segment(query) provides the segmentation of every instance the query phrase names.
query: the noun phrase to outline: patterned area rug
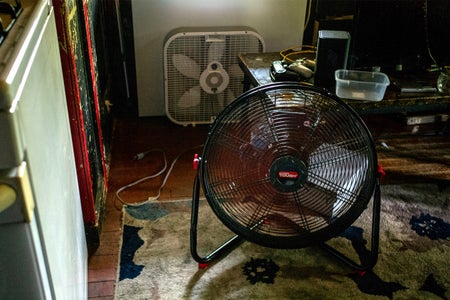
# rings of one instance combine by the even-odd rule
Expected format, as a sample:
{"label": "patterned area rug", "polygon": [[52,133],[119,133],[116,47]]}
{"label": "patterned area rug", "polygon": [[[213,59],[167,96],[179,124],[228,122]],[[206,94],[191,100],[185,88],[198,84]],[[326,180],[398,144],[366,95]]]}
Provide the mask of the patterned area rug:
{"label": "patterned area rug", "polygon": [[[450,299],[450,188],[439,189],[437,185],[422,184],[418,185],[382,185],[382,206],[380,230],[380,246],[377,265],[371,271],[358,272],[317,246],[291,250],[266,248],[245,241],[228,254],[205,268],[201,268],[192,258],[190,252],[190,228],[191,206],[190,200],[151,203],[139,208],[125,208],[120,267],[116,285],[115,298],[120,299]],[[356,261],[370,248],[371,212],[370,206],[359,219],[340,236],[327,242]],[[200,255],[206,255],[232,236],[211,210],[206,201],[202,200],[200,205],[198,231],[198,251]]]}

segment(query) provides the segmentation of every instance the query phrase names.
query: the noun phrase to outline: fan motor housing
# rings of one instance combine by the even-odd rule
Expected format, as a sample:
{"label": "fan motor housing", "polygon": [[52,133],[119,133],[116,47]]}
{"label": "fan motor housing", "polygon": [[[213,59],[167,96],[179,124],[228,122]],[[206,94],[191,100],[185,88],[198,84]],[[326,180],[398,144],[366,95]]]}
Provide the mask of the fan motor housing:
{"label": "fan motor housing", "polygon": [[211,94],[221,93],[228,87],[229,83],[229,75],[224,69],[220,62],[211,62],[208,66],[202,73],[200,76],[200,86],[206,93]]}
{"label": "fan motor housing", "polygon": [[283,156],[274,160],[271,166],[269,174],[272,185],[278,190],[282,192],[292,192],[296,191],[306,182],[307,178],[307,167],[305,163],[297,157],[289,156]]}

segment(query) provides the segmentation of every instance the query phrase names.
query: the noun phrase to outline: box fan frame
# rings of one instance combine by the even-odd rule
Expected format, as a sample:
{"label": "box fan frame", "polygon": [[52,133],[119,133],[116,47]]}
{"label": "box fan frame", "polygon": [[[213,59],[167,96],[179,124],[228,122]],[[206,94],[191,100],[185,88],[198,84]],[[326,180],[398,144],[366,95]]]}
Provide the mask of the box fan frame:
{"label": "box fan frame", "polygon": [[177,28],[169,33],[164,44],[164,73],[165,111],[166,115],[172,122],[181,125],[211,124],[223,109],[243,92],[243,86],[244,74],[238,64],[238,54],[249,53],[260,53],[265,52],[265,44],[263,38],[252,27],[237,27]]}

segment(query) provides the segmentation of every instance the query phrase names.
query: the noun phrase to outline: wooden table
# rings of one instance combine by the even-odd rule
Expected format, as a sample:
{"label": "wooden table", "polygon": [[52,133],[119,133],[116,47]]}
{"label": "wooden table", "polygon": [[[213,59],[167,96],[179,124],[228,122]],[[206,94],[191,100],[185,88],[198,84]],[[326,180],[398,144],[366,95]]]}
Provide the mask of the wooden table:
{"label": "wooden table", "polygon": [[[343,99],[361,114],[375,114],[398,113],[442,112],[450,112],[450,95],[443,95],[436,93],[425,93],[401,94],[393,89],[391,85],[386,92],[383,100],[378,102]],[[244,74],[244,90],[248,90],[250,87],[267,84],[272,82],[270,75],[270,67],[273,61],[280,60],[280,56],[278,52],[265,53],[243,54],[238,55],[239,64]],[[391,83],[394,79],[391,76]]]}

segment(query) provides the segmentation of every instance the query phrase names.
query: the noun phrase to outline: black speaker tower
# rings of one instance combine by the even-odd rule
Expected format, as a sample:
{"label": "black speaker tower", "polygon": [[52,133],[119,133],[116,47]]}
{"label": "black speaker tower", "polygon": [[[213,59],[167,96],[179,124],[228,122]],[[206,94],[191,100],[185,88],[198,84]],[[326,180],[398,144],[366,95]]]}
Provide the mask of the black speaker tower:
{"label": "black speaker tower", "polygon": [[350,43],[350,35],[347,31],[324,30],[319,30],[318,37],[316,59],[316,65],[314,79],[314,85],[326,88],[334,92],[335,90],[335,83],[334,72],[338,69],[345,69],[347,66],[347,60]]}

